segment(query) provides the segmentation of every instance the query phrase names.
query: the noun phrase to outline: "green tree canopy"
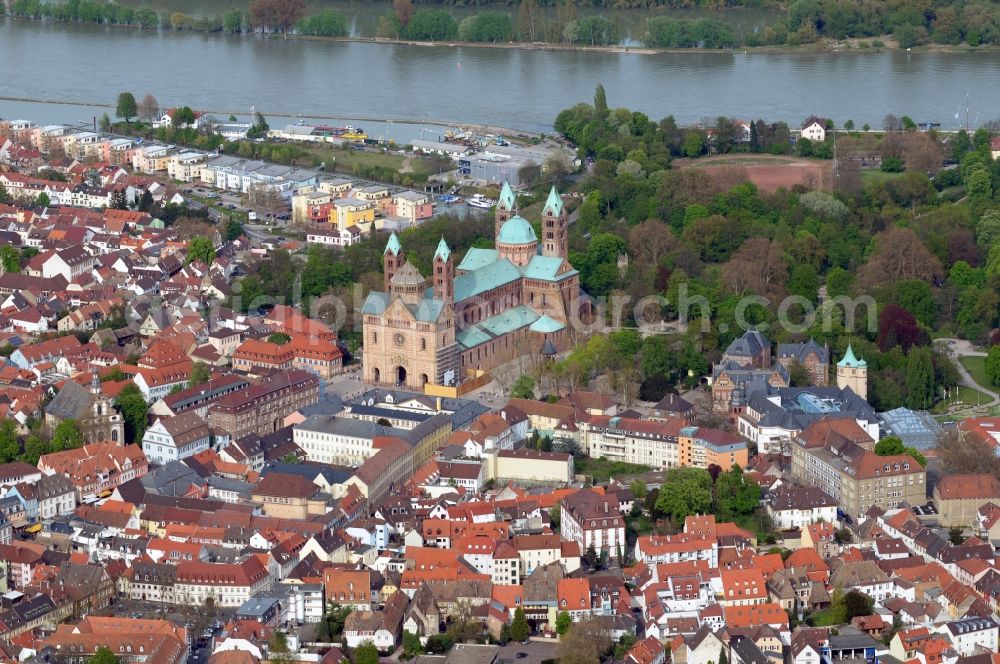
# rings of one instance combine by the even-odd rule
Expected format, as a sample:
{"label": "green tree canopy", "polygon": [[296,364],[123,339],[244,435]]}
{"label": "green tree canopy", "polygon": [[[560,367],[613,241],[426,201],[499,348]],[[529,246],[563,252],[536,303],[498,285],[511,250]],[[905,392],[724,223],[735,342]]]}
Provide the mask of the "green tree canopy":
{"label": "green tree canopy", "polygon": [[354,664],[379,664],[380,660],[378,651],[375,645],[372,641],[365,641],[354,650]]}
{"label": "green tree canopy", "polygon": [[7,463],[16,459],[21,452],[17,432],[17,428],[13,419],[5,419],[0,425],[0,463]]}
{"label": "green tree canopy", "polygon": [[147,419],[148,405],[139,388],[131,383],[123,387],[115,401],[116,405],[122,414],[125,427],[125,441],[137,443],[141,441],[147,425]]}
{"label": "green tree canopy", "polygon": [[138,115],[137,103],[134,95],[130,92],[120,92],[117,98],[116,107],[116,116],[125,120],[127,124],[130,123],[130,120]]}
{"label": "green tree canopy", "polygon": [[706,470],[690,467],[672,468],[667,470],[656,501],[656,511],[669,517],[676,523],[681,523],[688,515],[709,513],[712,506],[712,482],[710,474]]}
{"label": "green tree canopy", "polygon": [[534,399],[535,381],[530,375],[522,374],[515,381],[511,389],[511,394],[513,398],[528,399]]}
{"label": "green tree canopy", "polygon": [[748,515],[758,508],[761,494],[760,486],[746,477],[739,465],[735,465],[727,472],[720,474],[715,483],[715,495],[716,511],[722,520],[728,520],[741,515]]}
{"label": "green tree canopy", "polygon": [[53,433],[50,446],[53,452],[74,449],[81,447],[83,443],[83,437],[78,424],[74,419],[66,419],[59,423],[56,427]]}
{"label": "green tree canopy", "polygon": [[200,385],[209,381],[211,375],[209,367],[203,362],[197,361],[193,363],[189,376],[188,385],[192,386]]}
{"label": "green tree canopy", "polygon": [[530,634],[530,628],[523,608],[517,606],[511,625],[510,631],[511,639],[518,642],[527,640]]}
{"label": "green tree canopy", "polygon": [[894,436],[889,436],[878,441],[874,448],[875,454],[881,456],[892,456],[908,454],[914,458],[921,466],[926,467],[927,460],[925,456],[913,447],[905,446],[901,438]]}
{"label": "green tree canopy", "polygon": [[16,249],[10,245],[3,245],[0,249],[0,263],[4,273],[16,273],[20,272],[20,256]]}
{"label": "green tree canopy", "polygon": [[191,239],[188,243],[186,259],[184,264],[189,264],[199,259],[207,265],[211,264],[215,257],[215,250],[211,240],[203,236],[199,236]]}

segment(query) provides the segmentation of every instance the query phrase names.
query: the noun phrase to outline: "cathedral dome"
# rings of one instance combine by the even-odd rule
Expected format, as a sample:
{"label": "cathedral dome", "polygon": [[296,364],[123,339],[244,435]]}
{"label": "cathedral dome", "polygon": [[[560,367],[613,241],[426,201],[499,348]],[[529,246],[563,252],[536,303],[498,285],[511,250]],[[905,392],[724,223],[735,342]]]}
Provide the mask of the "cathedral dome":
{"label": "cathedral dome", "polygon": [[498,242],[504,244],[528,244],[537,242],[537,238],[534,229],[528,221],[521,217],[516,215],[502,224],[498,238]]}

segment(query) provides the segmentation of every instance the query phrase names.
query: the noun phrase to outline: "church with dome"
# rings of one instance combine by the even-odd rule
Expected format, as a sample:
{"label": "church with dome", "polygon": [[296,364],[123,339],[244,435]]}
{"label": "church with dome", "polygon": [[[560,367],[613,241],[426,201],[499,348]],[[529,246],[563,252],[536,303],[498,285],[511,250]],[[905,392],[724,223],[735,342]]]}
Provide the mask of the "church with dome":
{"label": "church with dome", "polygon": [[383,255],[384,290],[370,292],[363,305],[363,376],[366,383],[422,389],[429,384],[444,386],[458,385],[477,371],[487,371],[520,355],[539,353],[552,356],[567,345],[567,327],[581,306],[579,274],[568,261],[568,215],[560,195],[553,186],[544,206],[541,219],[541,241],[530,222],[519,216],[515,193],[505,181],[495,210],[494,249],[471,248],[457,265],[444,237],[435,251],[429,280],[406,259],[405,248],[394,233],[389,239]]}

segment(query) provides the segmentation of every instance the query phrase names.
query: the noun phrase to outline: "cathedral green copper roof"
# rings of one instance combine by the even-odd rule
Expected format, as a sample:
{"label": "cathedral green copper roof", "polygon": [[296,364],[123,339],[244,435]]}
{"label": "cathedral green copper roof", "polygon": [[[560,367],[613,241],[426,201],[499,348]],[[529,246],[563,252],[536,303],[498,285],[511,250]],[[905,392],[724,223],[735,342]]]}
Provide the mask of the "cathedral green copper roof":
{"label": "cathedral green copper roof", "polygon": [[543,209],[543,214],[549,213],[554,216],[557,216],[561,215],[563,208],[563,201],[561,196],[553,184],[548,197],[546,203]]}
{"label": "cathedral green copper roof", "polygon": [[394,231],[390,236],[385,249],[384,254],[390,253],[390,252],[394,255],[398,256],[401,250],[401,245]]}
{"label": "cathedral green copper roof", "polygon": [[450,256],[450,249],[447,244],[443,236],[440,240],[434,255],[435,260],[440,257],[443,261],[447,261]]}
{"label": "cathedral green copper roof", "polygon": [[514,210],[516,203],[516,198],[514,193],[507,180],[504,180],[497,205],[507,210]]}
{"label": "cathedral green copper roof", "polygon": [[504,223],[501,227],[498,239],[498,243],[509,244],[527,244],[537,242],[537,237],[533,228],[530,223],[519,215],[515,215]]}

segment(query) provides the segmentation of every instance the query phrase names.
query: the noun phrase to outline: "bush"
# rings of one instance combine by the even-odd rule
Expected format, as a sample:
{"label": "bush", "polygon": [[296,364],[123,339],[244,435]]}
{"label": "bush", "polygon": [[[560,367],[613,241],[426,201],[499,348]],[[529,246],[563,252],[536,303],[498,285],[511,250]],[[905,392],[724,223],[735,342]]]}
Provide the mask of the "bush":
{"label": "bush", "polygon": [[881,171],[889,173],[896,173],[903,172],[904,168],[904,163],[902,159],[897,157],[890,157],[892,156],[883,158],[881,165]]}
{"label": "bush", "polygon": [[404,32],[405,37],[412,40],[427,41],[434,41],[454,39],[458,36],[458,27],[454,20],[447,11],[432,9],[420,9],[414,13]]}
{"label": "bush", "polygon": [[459,27],[459,38],[464,41],[477,42],[505,42],[510,40],[513,32],[513,25],[511,17],[508,13],[500,11],[486,11],[468,17],[462,21]]}
{"label": "bush", "polygon": [[340,37],[348,35],[347,21],[344,15],[340,12],[332,10],[323,10],[317,14],[301,19],[296,27],[298,33],[306,35],[330,37]]}

